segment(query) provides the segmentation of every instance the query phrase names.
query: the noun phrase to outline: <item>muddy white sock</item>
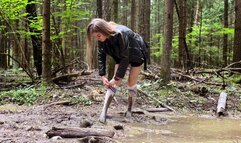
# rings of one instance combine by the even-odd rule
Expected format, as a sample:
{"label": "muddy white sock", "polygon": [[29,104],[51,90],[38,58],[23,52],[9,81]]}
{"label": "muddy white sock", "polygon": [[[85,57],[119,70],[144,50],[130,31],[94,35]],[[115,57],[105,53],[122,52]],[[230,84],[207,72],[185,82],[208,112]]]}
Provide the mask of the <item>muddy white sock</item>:
{"label": "muddy white sock", "polygon": [[106,121],[106,117],[107,111],[112,100],[115,92],[116,92],[116,88],[112,87],[108,89],[107,90],[107,91],[105,95],[104,103],[101,114],[99,120],[100,122],[105,123]]}
{"label": "muddy white sock", "polygon": [[128,87],[129,96],[128,94],[128,111],[131,112],[134,106],[136,100],[137,94],[137,87],[138,86],[134,85],[130,87]]}

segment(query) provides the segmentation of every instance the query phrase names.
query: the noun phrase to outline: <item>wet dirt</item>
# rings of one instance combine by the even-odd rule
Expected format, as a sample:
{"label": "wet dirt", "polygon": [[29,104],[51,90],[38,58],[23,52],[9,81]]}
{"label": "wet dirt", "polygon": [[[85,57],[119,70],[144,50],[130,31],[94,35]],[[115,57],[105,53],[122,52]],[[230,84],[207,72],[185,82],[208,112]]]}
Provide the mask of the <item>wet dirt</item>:
{"label": "wet dirt", "polygon": [[[115,133],[113,142],[126,143],[142,142],[143,143],[187,143],[191,142],[204,143],[213,143],[218,142],[222,143],[231,142],[239,142],[241,139],[241,121],[239,116],[235,116],[238,118],[224,117],[218,118],[210,114],[206,115],[202,114],[202,115],[186,113],[163,112],[140,114],[135,114],[131,117],[124,117],[123,113],[126,109],[126,100],[121,97],[117,97],[118,104],[114,102],[111,105],[108,112],[107,123],[103,124],[98,122],[98,118],[102,107],[102,102],[97,102],[89,106],[77,105],[68,106],[64,105],[50,105],[52,104],[29,106],[21,106],[10,104],[0,106],[0,142],[7,143],[78,143],[80,139],[66,139],[55,137],[49,139],[45,133],[53,127],[82,127],[83,122],[87,121],[91,124],[91,128],[113,130]],[[138,99],[137,106],[139,108],[147,108],[142,99]],[[115,127],[121,127],[118,129]]]}
{"label": "wet dirt", "polygon": [[[113,138],[117,143],[118,139],[125,138],[129,133],[127,124],[132,124],[137,123],[144,124],[161,125],[166,123],[166,118],[151,116],[143,114],[135,114],[131,117],[126,117],[122,114],[126,109],[127,103],[127,99],[117,96],[118,104],[114,102],[111,105],[109,109],[107,119],[107,123],[105,124],[98,122],[99,115],[102,108],[102,102],[95,102],[89,106],[79,105],[70,105],[72,106],[49,104],[44,105],[26,106],[20,106],[12,104],[8,104],[0,106],[0,142],[7,143],[43,143],[58,142],[71,143],[78,142],[78,139],[47,138],[46,132],[53,127],[82,127],[83,122],[87,121],[91,124],[91,128],[102,129],[107,129],[112,130],[116,133]],[[137,106],[141,107],[142,105],[138,102],[145,102],[138,98]],[[117,129],[118,126],[122,128]]]}
{"label": "wet dirt", "polygon": [[[13,104],[8,104],[0,106],[0,143],[79,143],[79,139],[69,139],[57,137],[51,138],[47,137],[46,132],[55,127],[83,127],[83,123],[87,121],[91,124],[88,128],[105,129],[113,130],[115,133],[113,142],[124,143],[189,143],[193,142],[202,143],[213,143],[215,142],[224,143],[228,142],[237,143],[241,141],[241,130],[240,97],[231,95],[227,102],[228,111],[231,111],[223,118],[217,118],[214,113],[215,111],[218,95],[202,96],[198,95],[188,96],[178,93],[184,93],[184,91],[178,92],[177,96],[171,96],[163,103],[168,103],[168,105],[178,110],[174,113],[169,111],[153,113],[137,113],[133,114],[133,117],[124,117],[123,113],[127,107],[127,95],[125,90],[120,90],[119,94],[115,96],[119,104],[113,101],[108,111],[107,124],[103,124],[98,121],[99,115],[101,111],[104,94],[97,91],[98,96],[88,96],[98,88],[95,80],[88,80],[91,78],[85,78],[88,82],[88,86],[84,86],[85,89],[79,88],[64,90],[53,91],[51,94],[51,103],[56,99],[60,100],[66,96],[85,96],[93,102],[89,105],[85,106],[77,103],[73,105],[63,104],[56,105],[48,102],[38,103],[32,106],[21,106]],[[156,104],[146,97],[139,95],[137,101],[136,107],[140,109],[155,108]],[[79,80],[83,81],[84,79]]]}

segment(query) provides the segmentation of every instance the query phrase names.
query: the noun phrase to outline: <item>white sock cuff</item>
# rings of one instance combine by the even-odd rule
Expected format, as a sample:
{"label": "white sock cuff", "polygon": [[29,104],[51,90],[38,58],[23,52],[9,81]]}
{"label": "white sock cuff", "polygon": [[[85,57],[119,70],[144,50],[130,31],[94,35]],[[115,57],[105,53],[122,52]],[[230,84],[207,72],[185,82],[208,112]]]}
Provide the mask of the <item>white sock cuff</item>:
{"label": "white sock cuff", "polygon": [[136,84],[132,86],[128,86],[128,89],[132,90],[136,90],[137,86]]}
{"label": "white sock cuff", "polygon": [[128,85],[128,89],[129,93],[132,93],[133,95],[133,93],[136,94],[137,94],[137,85],[134,85],[130,87]]}

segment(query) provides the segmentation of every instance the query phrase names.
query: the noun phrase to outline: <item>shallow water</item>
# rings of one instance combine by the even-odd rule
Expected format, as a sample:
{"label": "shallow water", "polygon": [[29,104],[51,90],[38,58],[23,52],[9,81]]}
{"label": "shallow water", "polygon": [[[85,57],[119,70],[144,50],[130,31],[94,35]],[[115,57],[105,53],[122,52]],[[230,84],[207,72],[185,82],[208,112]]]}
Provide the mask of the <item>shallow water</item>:
{"label": "shallow water", "polygon": [[138,124],[130,125],[129,128],[130,135],[126,137],[119,140],[119,142],[124,143],[241,143],[241,120],[239,119],[218,118],[214,118],[210,119],[211,118],[195,117],[188,116],[186,117],[170,118],[170,121],[165,125],[148,125]]}

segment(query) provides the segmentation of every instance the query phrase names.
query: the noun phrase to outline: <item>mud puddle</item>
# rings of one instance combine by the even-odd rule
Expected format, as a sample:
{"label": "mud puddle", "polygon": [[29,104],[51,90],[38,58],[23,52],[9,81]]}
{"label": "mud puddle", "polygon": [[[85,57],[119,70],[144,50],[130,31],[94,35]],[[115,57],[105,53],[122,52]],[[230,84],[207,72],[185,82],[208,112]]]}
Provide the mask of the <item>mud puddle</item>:
{"label": "mud puddle", "polygon": [[213,117],[213,118],[186,116],[184,117],[170,117],[168,124],[158,126],[154,125],[132,124],[129,129],[130,131],[129,136],[126,137],[119,140],[122,143],[132,143],[136,142],[143,143],[237,143],[241,142],[241,119],[219,118]]}

